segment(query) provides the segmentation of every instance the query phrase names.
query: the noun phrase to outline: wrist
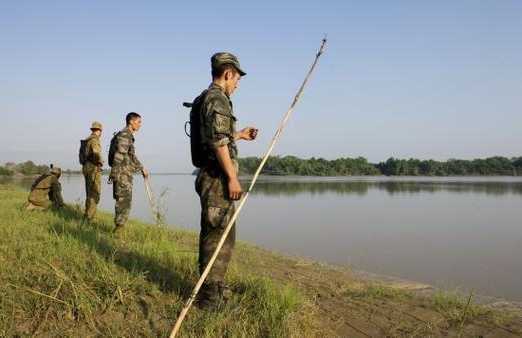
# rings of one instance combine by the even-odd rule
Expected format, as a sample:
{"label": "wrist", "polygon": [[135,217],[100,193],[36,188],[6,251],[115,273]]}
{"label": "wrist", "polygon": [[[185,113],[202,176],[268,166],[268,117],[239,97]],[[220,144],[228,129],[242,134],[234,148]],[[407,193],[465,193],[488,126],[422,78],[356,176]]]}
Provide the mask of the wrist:
{"label": "wrist", "polygon": [[238,179],[236,174],[235,173],[231,174],[226,173],[228,174],[226,174],[228,182],[234,181]]}

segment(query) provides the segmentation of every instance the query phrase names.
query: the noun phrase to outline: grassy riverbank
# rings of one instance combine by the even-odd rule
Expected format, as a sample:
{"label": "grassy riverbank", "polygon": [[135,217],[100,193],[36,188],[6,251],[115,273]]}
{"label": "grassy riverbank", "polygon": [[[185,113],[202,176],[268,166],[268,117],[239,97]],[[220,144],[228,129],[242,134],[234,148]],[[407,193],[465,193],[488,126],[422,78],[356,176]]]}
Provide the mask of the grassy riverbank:
{"label": "grassy riverbank", "polygon": [[[133,221],[123,239],[116,239],[111,235],[112,222],[110,214],[101,214],[94,224],[82,224],[80,207],[68,206],[65,210],[52,212],[26,212],[22,207],[27,193],[12,187],[0,185],[0,336],[166,336],[197,279],[197,233],[181,230],[169,230]],[[232,301],[214,310],[202,311],[193,307],[183,326],[182,335],[189,337],[239,337],[390,336],[440,336],[462,334],[466,336],[498,336],[515,337],[522,335],[522,322],[518,313],[474,304],[466,305],[466,299],[451,294],[435,293],[420,294],[409,290],[411,286],[392,287],[354,277],[349,271],[282,256],[239,242],[228,277],[235,293]]]}

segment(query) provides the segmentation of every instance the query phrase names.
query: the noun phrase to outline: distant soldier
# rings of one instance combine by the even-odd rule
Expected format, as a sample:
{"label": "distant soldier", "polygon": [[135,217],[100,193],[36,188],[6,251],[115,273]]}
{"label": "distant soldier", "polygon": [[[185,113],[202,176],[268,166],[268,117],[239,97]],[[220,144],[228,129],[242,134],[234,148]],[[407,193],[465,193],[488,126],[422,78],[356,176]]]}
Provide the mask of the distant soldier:
{"label": "distant soldier", "polygon": [[[199,108],[201,147],[203,161],[196,180],[196,190],[199,196],[202,210],[201,215],[201,227],[199,245],[199,268],[201,274],[209,261],[230,219],[235,211],[234,200],[238,200],[241,196],[242,192],[238,177],[238,169],[236,140],[254,140],[257,134],[257,128],[247,127],[236,133],[236,118],[234,114],[230,96],[237,87],[240,78],[246,74],[240,67],[238,59],[230,53],[216,53],[211,57],[212,76],[213,80],[211,85],[193,103],[200,102]],[[230,291],[223,281],[225,276],[235,242],[235,224],[227,237],[224,245],[217,258],[209,275],[202,287],[199,297],[199,304],[204,307],[213,304],[220,299],[228,298]]]}
{"label": "distant soldier", "polygon": [[134,134],[140,129],[142,122],[141,116],[134,112],[129,112],[126,117],[126,127],[114,135],[109,150],[109,164],[111,167],[110,180],[113,184],[113,197],[116,201],[115,206],[115,233],[121,231],[127,222],[131,207],[132,199],[133,177],[134,173],[141,172],[144,178],[148,178],[149,174],[135,155]]}
{"label": "distant soldier", "polygon": [[101,192],[101,177],[103,162],[101,150],[100,139],[102,132],[102,124],[96,121],[91,124],[91,135],[86,139],[82,141],[80,152],[80,162],[83,166],[82,170],[85,180],[86,197],[85,206],[85,218],[90,221],[94,219],[96,212],[98,202],[99,203]]}
{"label": "distant soldier", "polygon": [[60,185],[59,179],[61,175],[61,169],[56,167],[51,167],[50,172],[42,175],[36,179],[31,188],[26,209],[29,210],[44,210],[52,207],[61,208],[64,204],[62,196],[61,183]]}

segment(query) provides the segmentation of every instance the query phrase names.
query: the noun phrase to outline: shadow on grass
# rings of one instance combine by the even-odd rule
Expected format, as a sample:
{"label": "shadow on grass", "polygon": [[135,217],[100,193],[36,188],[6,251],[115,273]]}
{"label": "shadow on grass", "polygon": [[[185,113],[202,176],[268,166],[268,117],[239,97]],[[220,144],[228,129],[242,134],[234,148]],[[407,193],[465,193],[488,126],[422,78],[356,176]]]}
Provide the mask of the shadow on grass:
{"label": "shadow on grass", "polygon": [[183,268],[175,265],[171,266],[167,266],[157,260],[157,258],[147,256],[124,247],[124,243],[120,246],[116,245],[118,239],[112,238],[112,234],[106,235],[113,232],[107,226],[94,222],[84,222],[83,214],[79,208],[67,206],[53,212],[65,221],[61,224],[57,223],[50,225],[51,230],[59,235],[68,235],[87,245],[101,255],[109,262],[114,263],[127,270],[128,272],[142,274],[146,280],[157,285],[162,292],[174,292],[184,298],[188,296],[192,288],[191,278],[175,271]]}
{"label": "shadow on grass", "polygon": [[54,214],[58,217],[68,222],[73,222],[75,221],[89,223],[86,219],[84,213],[79,205],[64,205],[63,207],[59,208],[53,208],[51,209]]}

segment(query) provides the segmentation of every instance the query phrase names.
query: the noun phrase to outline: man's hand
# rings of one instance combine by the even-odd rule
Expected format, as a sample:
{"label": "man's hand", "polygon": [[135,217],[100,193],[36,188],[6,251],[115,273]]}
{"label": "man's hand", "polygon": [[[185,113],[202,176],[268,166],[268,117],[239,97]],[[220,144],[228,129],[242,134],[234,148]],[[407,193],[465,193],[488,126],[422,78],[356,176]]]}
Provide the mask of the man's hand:
{"label": "man's hand", "polygon": [[149,177],[149,173],[147,169],[143,168],[142,170],[142,174],[145,179],[147,179]]}
{"label": "man's hand", "polygon": [[257,129],[254,127],[246,127],[239,131],[238,136],[238,137],[236,138],[250,141],[255,139],[257,137],[258,129]]}
{"label": "man's hand", "polygon": [[229,198],[232,200],[239,200],[241,197],[242,193],[242,189],[238,179],[237,178],[233,178],[228,181],[228,186]]}
{"label": "man's hand", "polygon": [[230,157],[229,150],[227,145],[223,145],[216,148],[216,156],[221,167],[227,179],[228,195],[229,200],[240,200],[242,193],[240,184],[237,175],[236,169],[232,160]]}

